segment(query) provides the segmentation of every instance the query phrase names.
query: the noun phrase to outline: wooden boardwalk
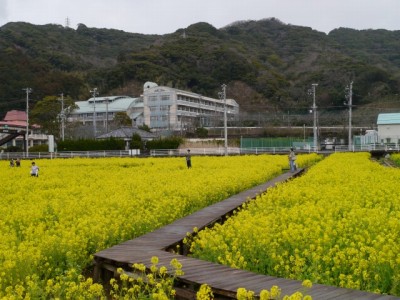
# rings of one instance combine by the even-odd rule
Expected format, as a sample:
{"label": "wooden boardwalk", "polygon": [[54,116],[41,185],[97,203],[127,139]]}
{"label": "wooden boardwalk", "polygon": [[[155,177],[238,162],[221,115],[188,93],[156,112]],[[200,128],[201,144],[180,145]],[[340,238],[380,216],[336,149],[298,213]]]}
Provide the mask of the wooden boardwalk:
{"label": "wooden boardwalk", "polygon": [[[108,282],[110,278],[116,276],[116,270],[120,267],[127,271],[131,271],[132,263],[142,263],[148,267],[151,267],[151,257],[155,256],[159,257],[159,266],[165,266],[169,268],[171,260],[177,258],[182,265],[183,275],[177,278],[176,283],[177,299],[195,299],[196,292],[201,284],[206,283],[212,288],[215,299],[235,299],[237,289],[241,287],[259,294],[262,289],[269,289],[274,285],[280,286],[283,295],[290,295],[297,291],[304,291],[300,281],[262,275],[247,271],[229,268],[229,267],[185,256],[187,250],[182,241],[196,227],[200,230],[217,222],[221,222],[237,208],[250,199],[254,198],[276,184],[287,180],[302,173],[303,168],[293,173],[285,173],[263,184],[235,195],[223,201],[210,206],[161,228],[132,240],[130,240],[94,254],[95,264],[94,276],[96,281]],[[349,289],[339,288],[315,283],[306,293],[316,299],[361,299],[365,300],[374,299],[400,299],[399,297],[381,295]]]}

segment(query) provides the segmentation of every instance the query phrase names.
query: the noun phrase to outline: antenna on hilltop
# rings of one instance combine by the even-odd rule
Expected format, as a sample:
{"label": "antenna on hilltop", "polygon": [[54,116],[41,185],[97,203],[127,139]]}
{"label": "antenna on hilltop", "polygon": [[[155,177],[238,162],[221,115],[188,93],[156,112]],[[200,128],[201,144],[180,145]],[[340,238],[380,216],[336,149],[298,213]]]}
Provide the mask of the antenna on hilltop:
{"label": "antenna on hilltop", "polygon": [[68,16],[65,20],[65,27],[68,28],[70,27],[70,20]]}

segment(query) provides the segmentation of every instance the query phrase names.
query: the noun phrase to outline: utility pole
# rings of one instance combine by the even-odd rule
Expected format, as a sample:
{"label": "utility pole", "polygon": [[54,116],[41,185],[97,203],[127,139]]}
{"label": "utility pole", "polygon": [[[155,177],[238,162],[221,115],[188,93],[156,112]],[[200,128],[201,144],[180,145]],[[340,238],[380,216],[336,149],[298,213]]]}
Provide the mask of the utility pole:
{"label": "utility pole", "polygon": [[219,93],[220,98],[224,100],[224,153],[226,157],[228,154],[228,147],[227,128],[227,115],[226,96],[226,85],[224,84],[222,84],[222,92]]}
{"label": "utility pole", "polygon": [[106,135],[108,132],[108,108],[109,98],[104,99],[106,100]]}
{"label": "utility pole", "polygon": [[317,132],[317,115],[316,96],[316,87],[319,85],[315,83],[312,84],[313,103],[312,109],[313,113],[313,143],[314,151],[317,151],[317,139],[318,141]]}
{"label": "utility pole", "polygon": [[97,92],[97,88],[93,88],[95,89],[89,91],[92,93],[93,97],[93,105],[94,103],[93,108],[94,108],[93,113],[93,122],[94,134],[94,138],[96,138],[96,131],[97,133],[96,124],[96,95],[98,94]]}
{"label": "utility pole", "polygon": [[61,100],[61,115],[60,113],[61,121],[61,137],[63,142],[65,138],[65,119],[64,102],[63,93],[60,94],[61,98],[62,99],[58,99]]}
{"label": "utility pole", "polygon": [[171,105],[168,105],[167,118],[168,116],[168,133],[171,129],[170,114],[170,109]]}
{"label": "utility pole", "polygon": [[348,102],[347,104],[349,108],[349,122],[348,131],[349,129],[348,136],[348,150],[351,151],[352,149],[352,90],[353,82],[350,82],[350,85],[345,89],[348,90],[348,94],[346,96],[347,100],[348,98]]}
{"label": "utility pole", "polygon": [[26,132],[25,139],[26,145],[25,143],[26,151],[26,157],[28,157],[29,153],[29,139],[28,141],[29,133],[29,95],[32,91],[32,89],[30,88],[24,88],[26,89],[22,89],[26,92]]}

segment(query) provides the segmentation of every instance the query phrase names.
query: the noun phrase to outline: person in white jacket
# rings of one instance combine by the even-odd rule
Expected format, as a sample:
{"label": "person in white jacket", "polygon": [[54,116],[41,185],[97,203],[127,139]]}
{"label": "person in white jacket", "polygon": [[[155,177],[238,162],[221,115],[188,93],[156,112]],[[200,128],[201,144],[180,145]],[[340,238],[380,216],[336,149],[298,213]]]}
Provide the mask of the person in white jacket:
{"label": "person in white jacket", "polygon": [[32,176],[38,177],[39,171],[39,167],[34,163],[36,162],[32,162],[30,174]]}

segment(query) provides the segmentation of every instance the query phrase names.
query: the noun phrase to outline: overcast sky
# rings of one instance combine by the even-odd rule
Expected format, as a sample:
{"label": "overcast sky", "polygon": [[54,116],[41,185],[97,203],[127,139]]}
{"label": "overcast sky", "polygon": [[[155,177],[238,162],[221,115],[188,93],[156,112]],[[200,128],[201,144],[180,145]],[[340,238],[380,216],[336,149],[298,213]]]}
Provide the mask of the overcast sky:
{"label": "overcast sky", "polygon": [[336,28],[343,27],[358,29],[377,29],[400,30],[400,0],[0,0],[0,27],[9,22],[23,21],[38,25],[51,23],[65,25],[68,17],[70,27],[76,28],[77,24],[82,23],[89,27],[119,29],[127,32],[149,34],[161,34],[170,33],[198,22],[208,22],[218,29],[233,22],[243,20],[257,20],[274,17],[288,24],[307,26],[326,33]]}

